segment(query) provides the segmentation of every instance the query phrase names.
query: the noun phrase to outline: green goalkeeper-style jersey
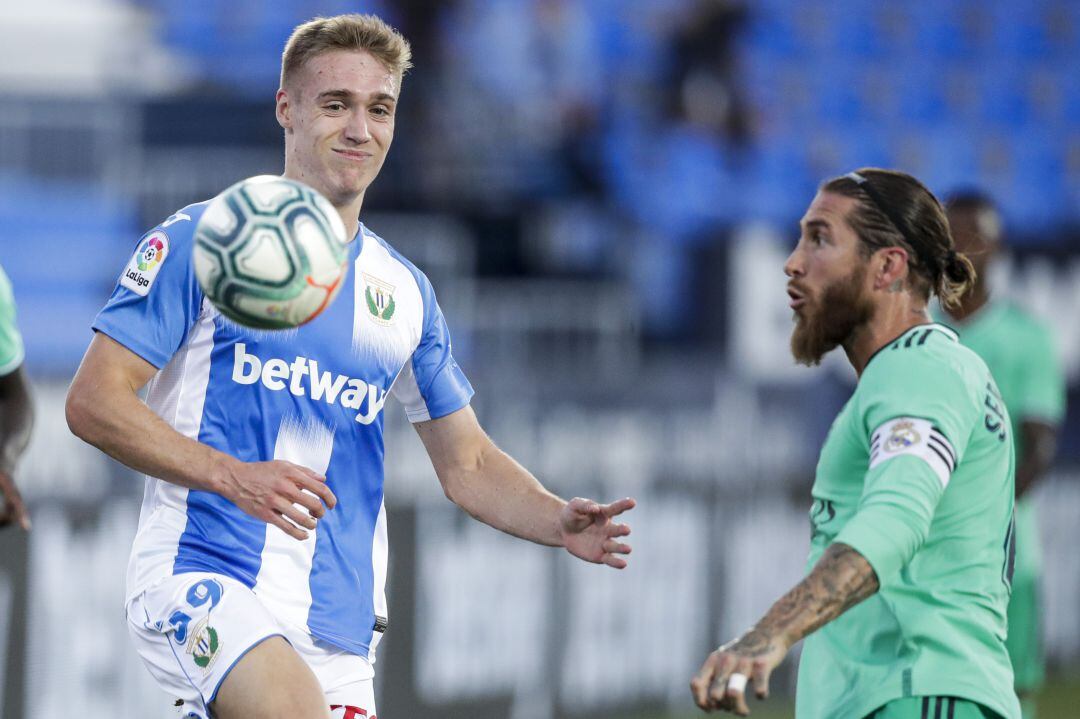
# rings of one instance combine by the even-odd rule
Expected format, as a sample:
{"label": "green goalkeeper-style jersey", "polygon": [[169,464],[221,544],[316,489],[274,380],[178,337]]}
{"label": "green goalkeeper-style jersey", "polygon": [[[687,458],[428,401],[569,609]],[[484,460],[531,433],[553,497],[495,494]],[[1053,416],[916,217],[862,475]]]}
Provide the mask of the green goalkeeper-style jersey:
{"label": "green goalkeeper-style jersey", "polygon": [[[1012,420],[1013,437],[1018,464],[1024,456],[1023,438],[1019,428],[1022,421],[1038,421],[1055,427],[1061,423],[1065,410],[1066,388],[1063,369],[1057,354],[1050,330],[1035,318],[1014,304],[1004,301],[991,301],[957,327],[960,341],[973,350],[986,362],[995,379]],[[1034,519],[1033,508],[1025,497],[1017,505],[1017,575],[1037,576],[1041,563],[1037,532],[1034,521],[1021,521],[1021,517]]]}
{"label": "green goalkeeper-style jersey", "polygon": [[[1010,302],[997,300],[988,303],[963,321],[955,325],[962,343],[972,349],[984,359],[994,376],[1012,420],[1017,465],[1026,457],[1020,425],[1025,421],[1034,421],[1056,426],[1061,423],[1065,409],[1066,388],[1063,369],[1057,355],[1050,330],[1034,317]],[[1042,556],[1036,513],[1030,493],[1017,500],[1015,517],[1016,553],[1013,594],[1008,615],[1010,627],[1007,644],[1013,664],[1017,690],[1034,691],[1042,684],[1045,672],[1041,644],[1037,585],[1042,568]]]}
{"label": "green goalkeeper-style jersey", "polygon": [[991,301],[966,320],[956,325],[960,341],[979,355],[991,370],[1012,419],[1013,436],[1018,458],[1023,457],[1022,437],[1018,430],[1020,423],[1026,420],[1040,421],[1055,427],[1061,422],[1064,414],[1066,391],[1063,371],[1049,329],[1032,316],[1012,303],[1004,301]]}
{"label": "green goalkeeper-style jersey", "polygon": [[18,368],[23,361],[24,353],[22,340],[15,323],[15,305],[13,293],[9,279],[0,266],[0,376],[6,375]]}
{"label": "green goalkeeper-style jersey", "polygon": [[878,351],[867,364],[854,393],[832,425],[819,459],[813,491],[810,568],[833,541],[849,545],[867,559],[879,579],[879,591],[806,638],[800,663],[796,709],[799,719],[861,718],[895,699],[914,696],[951,696],[974,701],[1009,719],[1021,717],[1005,643],[1012,547],[1014,452],[1008,415],[986,364],[942,324],[916,325]]}

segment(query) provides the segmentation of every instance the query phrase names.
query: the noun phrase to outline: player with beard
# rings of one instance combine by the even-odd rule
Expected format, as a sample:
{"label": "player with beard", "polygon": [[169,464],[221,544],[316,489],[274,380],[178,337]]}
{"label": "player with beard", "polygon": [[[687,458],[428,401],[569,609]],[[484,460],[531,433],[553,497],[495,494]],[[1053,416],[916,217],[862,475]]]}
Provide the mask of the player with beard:
{"label": "player with beard", "polygon": [[888,170],[865,169],[825,182],[802,219],[800,240],[784,266],[796,323],[791,345],[796,361],[815,366],[831,349],[842,347],[860,379],[854,393],[833,423],[820,456],[812,492],[812,535],[807,577],[781,599],[746,633],[711,653],[690,686],[700,708],[750,714],[744,695],[751,682],[759,699],[767,696],[769,676],[793,644],[806,637],[799,670],[796,715],[801,719],[962,719],[990,717],[1017,719],[1021,716],[1004,641],[1011,569],[1014,459],[1009,418],[986,364],[946,327],[932,322],[926,308],[932,295],[952,306],[974,281],[973,265],[955,250],[945,214],[935,197],[912,176]]}

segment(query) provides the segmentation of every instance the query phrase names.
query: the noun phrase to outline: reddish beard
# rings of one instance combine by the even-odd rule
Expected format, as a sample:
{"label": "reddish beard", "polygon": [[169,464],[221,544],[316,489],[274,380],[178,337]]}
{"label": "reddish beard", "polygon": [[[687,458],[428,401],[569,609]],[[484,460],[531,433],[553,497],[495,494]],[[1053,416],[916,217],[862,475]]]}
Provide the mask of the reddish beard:
{"label": "reddish beard", "polygon": [[817,302],[805,302],[803,315],[796,314],[796,325],[791,336],[791,352],[797,362],[809,366],[817,366],[828,352],[841,345],[872,318],[873,304],[863,291],[866,269],[863,264],[859,264],[845,277],[835,281],[825,288]]}

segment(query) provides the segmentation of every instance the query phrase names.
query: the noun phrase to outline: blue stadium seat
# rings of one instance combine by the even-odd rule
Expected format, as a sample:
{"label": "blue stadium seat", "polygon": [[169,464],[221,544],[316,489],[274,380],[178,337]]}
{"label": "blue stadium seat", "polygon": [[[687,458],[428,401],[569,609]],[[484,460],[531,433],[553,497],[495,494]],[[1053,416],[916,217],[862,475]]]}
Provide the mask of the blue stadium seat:
{"label": "blue stadium seat", "polygon": [[915,60],[894,64],[888,79],[895,91],[896,112],[894,119],[906,126],[939,123],[945,120],[949,112],[947,98],[946,77],[939,63]]}
{"label": "blue stadium seat", "polygon": [[817,119],[827,125],[849,122],[853,119],[860,119],[866,116],[868,110],[864,103],[864,97],[860,91],[862,77],[860,68],[845,60],[838,58],[830,58],[806,67],[808,85],[811,89]]}
{"label": "blue stadium seat", "polygon": [[[73,183],[47,182],[20,175],[0,175],[0,222],[5,228],[4,242],[0,243],[0,261],[15,287],[20,326],[27,346],[28,365],[34,373],[71,373],[89,342],[89,322],[105,300],[122,267],[134,249],[139,236],[134,205],[130,201],[113,198],[94,187]],[[63,212],[56,212],[58,198],[62,198]]]}
{"label": "blue stadium seat", "polygon": [[108,297],[108,292],[51,288],[13,281],[18,313],[18,321],[25,345],[27,369],[35,376],[52,375],[68,378],[73,374],[92,337],[91,322]]}
{"label": "blue stadium seat", "polygon": [[916,46],[923,56],[943,60],[972,59],[983,54],[986,49],[985,38],[980,36],[980,30],[987,29],[987,25],[983,20],[982,3],[968,1],[908,3],[914,15],[917,32]]}
{"label": "blue stadium seat", "polygon": [[984,11],[988,14],[992,27],[992,41],[995,54],[999,57],[1005,56],[1013,59],[1029,60],[1046,57],[1051,53],[1051,42],[1045,21],[1047,10],[1043,3],[1029,1],[1024,3],[1008,2],[997,2],[987,3]]}
{"label": "blue stadium seat", "polygon": [[1070,68],[1063,68],[1060,76],[1064,116],[1064,122],[1073,127],[1080,126],[1080,72]]}
{"label": "blue stadium seat", "polygon": [[978,143],[964,125],[944,124],[932,127],[926,126],[893,135],[891,142],[893,149],[895,166],[918,177],[933,190],[938,192],[958,186],[969,185],[978,179]]}
{"label": "blue stadium seat", "polygon": [[1027,229],[1038,230],[1049,228],[1067,208],[1066,159],[1062,151],[1065,146],[1065,139],[1049,128],[1031,127],[1024,131],[1010,134],[1011,152],[1014,159],[1013,183],[1009,193],[1014,215]]}
{"label": "blue stadium seat", "polygon": [[886,15],[887,5],[868,7],[867,3],[856,0],[836,0],[819,4],[831,29],[831,36],[828,50],[855,63],[872,62],[886,57],[895,43],[893,27],[887,20],[897,21],[900,25],[905,15]]}
{"label": "blue stadium seat", "polygon": [[805,51],[805,47],[801,39],[794,15],[790,10],[774,9],[766,7],[754,7],[751,12],[747,26],[744,32],[747,40],[752,46],[767,53],[771,56],[791,58]]}
{"label": "blue stadium seat", "polygon": [[808,161],[806,143],[803,137],[785,131],[765,139],[756,146],[748,158],[748,182],[738,190],[743,197],[744,214],[751,219],[766,220],[781,224],[789,225],[798,219],[813,195],[820,178],[812,175]]}
{"label": "blue stadium seat", "polygon": [[982,121],[1005,127],[1017,127],[1026,123],[1031,115],[1027,86],[1028,68],[1014,60],[1000,60],[984,64],[978,77],[979,107],[979,116]]}
{"label": "blue stadium seat", "polygon": [[845,140],[841,145],[840,161],[845,171],[861,167],[892,167],[895,163],[896,159],[886,131],[876,123],[852,124],[840,129]]}

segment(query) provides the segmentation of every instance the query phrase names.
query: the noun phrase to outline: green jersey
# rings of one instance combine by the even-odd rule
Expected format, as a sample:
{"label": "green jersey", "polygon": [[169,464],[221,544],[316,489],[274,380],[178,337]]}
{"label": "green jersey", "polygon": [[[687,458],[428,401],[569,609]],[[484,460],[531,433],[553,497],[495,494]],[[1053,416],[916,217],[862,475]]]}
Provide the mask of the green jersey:
{"label": "green jersey", "polygon": [[960,341],[973,350],[986,362],[997,384],[1012,419],[1013,437],[1018,458],[1023,457],[1022,436],[1018,429],[1021,421],[1038,421],[1054,426],[1061,422],[1064,414],[1066,391],[1064,376],[1049,329],[1022,309],[1008,302],[996,301],[987,304],[957,327]]}
{"label": "green jersey", "polygon": [[14,297],[10,282],[0,266],[0,377],[9,374],[21,365],[24,355],[22,340],[15,323],[15,306]]}
{"label": "green jersey", "polygon": [[[981,356],[991,370],[1012,420],[1013,435],[1018,463],[1024,456],[1023,438],[1018,426],[1025,421],[1035,421],[1055,426],[1062,421],[1065,409],[1066,389],[1063,369],[1058,358],[1049,329],[1023,310],[1009,302],[998,301],[987,304],[957,327],[960,341]],[[1017,573],[1029,577],[1037,576],[1042,561],[1033,514],[1035,508],[1022,498],[1017,508]]]}
{"label": "green jersey", "polygon": [[810,568],[833,541],[849,545],[867,559],[879,579],[879,591],[805,639],[799,672],[796,715],[801,719],[866,716],[892,700],[915,696],[951,696],[979,703],[1009,719],[1021,716],[1005,645],[1006,617],[1011,569],[1014,453],[1008,415],[988,368],[976,354],[959,343],[955,332],[937,323],[913,327],[877,352],[867,364],[856,390],[833,423],[820,456],[813,492]]}
{"label": "green jersey", "polygon": [[[980,355],[991,370],[1012,420],[1014,440],[1018,464],[1025,456],[1022,433],[1018,430],[1023,421],[1034,421],[1056,426],[1062,421],[1065,409],[1066,388],[1063,369],[1057,355],[1049,328],[1015,305],[1002,301],[991,301],[956,326],[962,343]],[[1018,690],[1032,691],[1041,685],[1044,677],[1044,662],[1041,649],[1038,578],[1041,573],[1042,558],[1035,507],[1028,494],[1017,501],[1015,529],[1016,556],[1013,594],[1009,606],[1007,647],[1011,656]]]}

